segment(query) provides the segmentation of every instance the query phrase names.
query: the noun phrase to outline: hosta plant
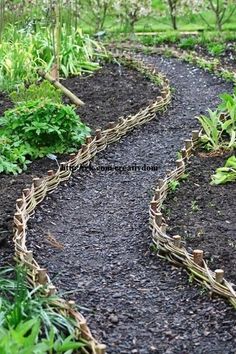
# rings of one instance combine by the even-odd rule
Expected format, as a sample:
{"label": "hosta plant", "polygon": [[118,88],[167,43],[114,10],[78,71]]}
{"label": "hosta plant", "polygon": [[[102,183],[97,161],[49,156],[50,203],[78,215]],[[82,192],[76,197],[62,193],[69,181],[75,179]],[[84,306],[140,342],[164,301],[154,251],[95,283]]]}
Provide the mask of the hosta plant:
{"label": "hosta plant", "polygon": [[211,184],[214,185],[224,184],[228,182],[235,182],[236,180],[236,156],[232,155],[234,156],[229,157],[226,162],[224,167],[221,167],[217,169],[215,173],[212,177],[212,181]]}
{"label": "hosta plant", "polygon": [[224,94],[220,96],[222,101],[217,110],[213,111],[209,110],[208,112],[208,116],[202,115],[198,119],[203,129],[203,133],[201,137],[201,145],[206,149],[210,151],[215,151],[220,149],[227,150],[232,149],[236,147],[236,97],[235,92],[234,95]]}

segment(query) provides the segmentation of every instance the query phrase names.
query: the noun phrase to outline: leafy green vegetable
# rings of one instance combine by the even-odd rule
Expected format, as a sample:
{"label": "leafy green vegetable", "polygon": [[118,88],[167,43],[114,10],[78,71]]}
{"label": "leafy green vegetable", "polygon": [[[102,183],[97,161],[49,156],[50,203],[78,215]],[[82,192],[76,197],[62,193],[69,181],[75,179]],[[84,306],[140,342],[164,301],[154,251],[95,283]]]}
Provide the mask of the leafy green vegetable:
{"label": "leafy green vegetable", "polygon": [[209,151],[214,150],[224,149],[228,150],[236,147],[236,94],[230,95],[225,93],[220,96],[222,101],[217,110],[213,111],[209,110],[209,116],[200,116],[198,119],[202,126],[204,133],[201,138],[201,143],[204,148]]}
{"label": "leafy green vegetable", "polygon": [[212,176],[212,180],[211,184],[214,185],[224,184],[228,182],[231,182],[236,181],[236,156],[232,156],[227,159],[227,160],[224,167],[221,167],[217,169],[215,174]]}

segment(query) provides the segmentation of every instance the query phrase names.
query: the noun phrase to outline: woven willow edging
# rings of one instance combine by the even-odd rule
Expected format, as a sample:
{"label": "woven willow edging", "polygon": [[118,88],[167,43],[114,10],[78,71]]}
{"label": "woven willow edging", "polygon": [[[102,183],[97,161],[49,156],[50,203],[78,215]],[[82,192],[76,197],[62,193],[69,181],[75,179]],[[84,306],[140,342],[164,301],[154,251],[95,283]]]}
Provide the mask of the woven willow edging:
{"label": "woven willow edging", "polygon": [[180,236],[178,235],[171,237],[166,233],[167,226],[161,212],[161,208],[170,188],[170,182],[180,179],[185,172],[186,163],[193,153],[195,148],[198,144],[201,133],[193,130],[191,139],[185,141],[185,147],[181,150],[182,158],[176,161],[176,168],[165,176],[165,178],[158,181],[158,185],[149,207],[150,225],[152,232],[153,241],[157,248],[159,255],[167,259],[176,265],[184,267],[196,280],[206,286],[210,291],[228,299],[232,305],[236,308],[236,293],[231,284],[225,279],[223,270],[218,269],[214,272],[210,270],[206,262],[203,258],[203,250],[194,250],[191,255],[184,246]]}
{"label": "woven willow edging", "polygon": [[128,45],[124,43],[116,46],[116,50],[125,50],[129,52],[132,51],[137,52],[141,52],[147,54],[153,54],[162,55],[168,57],[172,57],[180,59],[180,60],[188,62],[205,70],[213,73],[218,76],[236,83],[236,71],[232,71],[232,69],[225,66],[221,64],[218,60],[211,59],[200,56],[194,51],[187,51],[181,50],[167,46],[161,46],[157,48],[154,48],[150,46],[146,46],[141,44],[133,45]]}
{"label": "woven willow edging", "polygon": [[[131,57],[123,55],[122,57],[118,55],[115,57],[123,64],[134,67],[154,81],[159,83],[161,87],[161,96],[158,96],[155,101],[145,108],[140,110],[137,114],[119,118],[117,123],[113,122],[109,123],[109,127],[105,130],[97,129],[95,135],[87,137],[85,143],[76,154],[71,154],[69,161],[60,163],[60,168],[56,171],[50,170],[45,178],[34,178],[31,187],[23,190],[21,197],[16,202],[16,211],[14,215],[14,238],[15,256],[17,261],[26,266],[28,274],[28,279],[32,286],[42,285],[46,295],[51,295],[55,293],[56,289],[49,277],[46,269],[41,268],[34,258],[32,251],[27,249],[26,243],[27,231],[27,223],[29,219],[33,214],[38,204],[42,202],[49,193],[56,189],[60,183],[69,179],[73,171],[79,169],[81,165],[88,164],[95,155],[106,148],[110,144],[119,140],[134,128],[143,124],[153,119],[158,111],[164,110],[170,101],[171,97],[169,82],[162,74],[158,73],[151,65],[147,65],[140,61],[135,61]],[[91,352],[95,354],[105,354],[106,346],[97,342],[93,337],[89,329],[83,316],[75,310],[73,301],[67,301],[60,299],[53,304],[59,312],[75,319],[78,337],[83,338],[88,342],[88,346]],[[88,351],[84,349],[84,352],[88,353]]]}

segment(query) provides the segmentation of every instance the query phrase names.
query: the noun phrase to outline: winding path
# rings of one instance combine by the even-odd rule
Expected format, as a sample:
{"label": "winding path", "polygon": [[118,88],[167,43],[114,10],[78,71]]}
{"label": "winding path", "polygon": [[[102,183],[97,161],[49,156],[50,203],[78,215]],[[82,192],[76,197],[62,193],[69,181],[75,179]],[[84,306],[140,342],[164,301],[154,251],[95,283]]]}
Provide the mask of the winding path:
{"label": "winding path", "polygon": [[[233,89],[230,85],[199,69],[173,59],[164,59],[160,57],[146,57],[147,61],[154,63],[158,69],[167,75],[174,90],[173,104],[166,113],[141,128],[135,130],[120,142],[111,146],[97,157],[90,168],[79,171],[65,186],[58,188],[37,211],[35,217],[29,225],[29,248],[36,249],[39,263],[47,267],[53,281],[63,291],[75,291],[69,295],[84,307],[83,311],[94,334],[108,345],[108,354],[148,353],[185,354],[195,353],[213,354],[235,354],[236,342],[235,312],[220,299],[211,300],[203,290],[189,283],[186,274],[153,255],[149,247],[151,236],[148,227],[148,205],[156,182],[168,169],[173,167],[177,151],[182,147],[184,138],[188,138],[192,129],[197,127],[196,115],[205,112],[208,107],[213,108],[218,102],[218,94]],[[104,166],[135,166],[155,166],[155,171],[130,171],[120,172],[116,170],[104,171]],[[41,238],[45,236],[45,231],[51,233],[64,246],[63,250],[52,248]]]}

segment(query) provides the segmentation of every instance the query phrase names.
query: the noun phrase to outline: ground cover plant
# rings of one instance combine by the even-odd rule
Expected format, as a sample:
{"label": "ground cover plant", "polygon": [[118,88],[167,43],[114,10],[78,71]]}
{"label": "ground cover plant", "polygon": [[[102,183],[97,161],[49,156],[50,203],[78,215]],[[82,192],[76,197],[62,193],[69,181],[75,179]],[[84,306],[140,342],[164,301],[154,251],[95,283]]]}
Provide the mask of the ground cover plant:
{"label": "ground cover plant", "polygon": [[0,270],[0,351],[4,354],[22,354],[65,353],[69,354],[84,347],[87,343],[75,340],[74,323],[72,319],[64,317],[55,311],[54,304],[58,297],[56,295],[47,297],[42,293],[42,286],[32,290],[28,286],[26,275],[26,270],[19,265],[15,268],[4,268]]}
{"label": "ground cover plant", "polygon": [[30,163],[30,159],[34,159],[45,156],[49,154],[53,154],[76,151],[89,133],[90,129],[85,124],[81,122],[79,117],[71,106],[53,102],[45,99],[41,100],[29,101],[18,104],[16,108],[6,111],[4,116],[0,120],[0,147],[1,151],[0,162],[0,172],[19,173]]}

